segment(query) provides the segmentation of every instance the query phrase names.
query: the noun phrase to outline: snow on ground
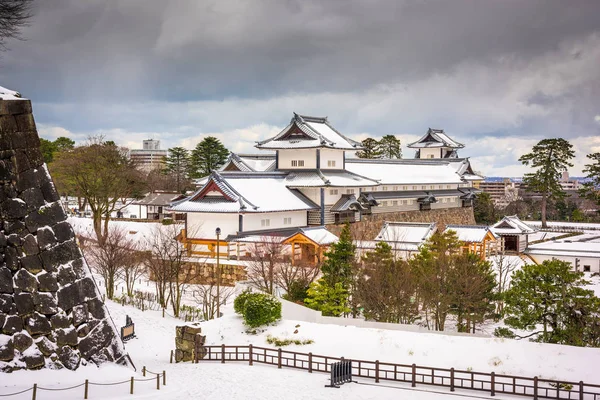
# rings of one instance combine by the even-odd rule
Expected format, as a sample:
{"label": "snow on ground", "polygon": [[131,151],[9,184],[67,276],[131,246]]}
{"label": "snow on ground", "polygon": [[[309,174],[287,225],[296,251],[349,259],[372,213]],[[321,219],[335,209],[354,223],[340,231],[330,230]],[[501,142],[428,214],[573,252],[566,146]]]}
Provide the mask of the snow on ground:
{"label": "snow on ground", "polygon": [[[589,382],[597,381],[595,367],[600,357],[600,349],[581,348],[493,338],[481,338],[383,330],[316,324],[286,320],[268,328],[256,335],[246,334],[240,317],[233,315],[230,304],[224,307],[225,317],[200,324],[209,344],[253,344],[257,346],[272,347],[266,343],[266,335],[314,340],[314,344],[302,346],[291,345],[284,348],[301,352],[344,357],[441,367],[450,367],[502,373]],[[408,384],[383,384],[378,387],[348,384],[339,389],[324,388],[329,375],[256,364],[252,367],[242,362],[212,362],[169,364],[169,353],[174,347],[174,328],[182,321],[168,317],[162,318],[160,311],[143,311],[109,301],[107,306],[118,327],[123,324],[128,314],[135,324],[137,337],[126,343],[126,347],[139,371],[143,365],[153,372],[167,371],[167,386],[156,392],[153,382],[136,382],[135,396],[129,396],[128,383],[117,386],[90,386],[90,399],[147,398],[185,400],[194,397],[205,399],[386,399],[409,395],[411,399],[424,400],[445,398],[450,394],[447,388],[417,387],[420,391],[413,391]],[[127,368],[108,366],[97,369],[91,365],[74,372],[64,370],[54,371],[17,372],[10,375],[0,375],[0,394],[10,393],[30,387],[34,382],[43,387],[64,387],[81,383],[87,378],[94,382],[112,382],[128,380],[135,373]],[[38,400],[53,399],[81,398],[83,387],[66,392],[38,391]],[[487,397],[475,392],[457,391],[456,394]],[[9,399],[30,399],[30,392]],[[359,377],[360,382],[374,385],[374,381]]]}

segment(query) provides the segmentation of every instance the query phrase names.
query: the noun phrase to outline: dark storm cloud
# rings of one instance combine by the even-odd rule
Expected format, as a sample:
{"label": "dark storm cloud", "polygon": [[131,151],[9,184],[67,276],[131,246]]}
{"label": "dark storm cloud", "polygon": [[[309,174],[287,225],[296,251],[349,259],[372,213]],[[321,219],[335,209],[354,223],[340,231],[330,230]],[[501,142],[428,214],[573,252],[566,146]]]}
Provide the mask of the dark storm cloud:
{"label": "dark storm cloud", "polygon": [[[136,142],[145,136],[160,137],[166,145],[195,144],[200,134],[213,133],[248,150],[251,143],[288,122],[292,111],[328,116],[340,130],[358,138],[367,135],[400,134],[404,141],[423,133],[428,126],[443,128],[467,144],[470,154],[484,157],[485,164],[499,170],[510,164],[506,157],[492,157],[499,147],[551,136],[571,138],[593,138],[600,135],[600,106],[600,1],[564,0],[411,0],[335,0],[209,1],[187,0],[38,0],[32,25],[22,33],[27,40],[9,43],[11,50],[0,57],[0,84],[18,90],[34,101],[35,117],[49,135],[68,134],[78,138],[101,131],[122,144]],[[582,149],[600,145],[581,142]],[[511,149],[515,161],[521,149]]]}

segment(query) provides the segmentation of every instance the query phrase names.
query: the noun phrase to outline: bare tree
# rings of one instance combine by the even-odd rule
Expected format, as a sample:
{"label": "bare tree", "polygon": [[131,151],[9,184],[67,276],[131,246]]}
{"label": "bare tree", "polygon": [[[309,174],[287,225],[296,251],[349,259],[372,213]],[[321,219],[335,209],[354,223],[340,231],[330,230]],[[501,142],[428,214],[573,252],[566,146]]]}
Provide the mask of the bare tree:
{"label": "bare tree", "polygon": [[84,250],[91,260],[95,272],[101,275],[105,284],[107,297],[111,299],[114,297],[114,290],[115,282],[122,272],[124,266],[132,263],[133,254],[137,252],[137,244],[127,237],[127,232],[116,227],[111,226],[108,230],[104,241],[100,243],[94,240],[90,240],[84,241],[85,245]]}
{"label": "bare tree", "polygon": [[192,296],[196,302],[200,307],[202,311],[202,316],[204,320],[214,319],[218,315],[216,315],[218,307],[217,306],[218,302],[222,304],[226,303],[229,298],[234,294],[234,287],[220,287],[219,296],[217,294],[215,283],[208,285],[197,285],[193,291]]}
{"label": "bare tree", "polygon": [[197,278],[199,274],[196,266],[186,261],[187,251],[183,243],[177,240],[177,236],[180,231],[180,226],[175,224],[171,225],[157,225],[151,234],[147,244],[150,253],[146,259],[146,265],[150,273],[151,279],[155,281],[158,301],[165,309],[170,302],[175,317],[179,316],[182,296],[186,286],[193,282]]}
{"label": "bare tree", "polygon": [[497,290],[498,298],[496,306],[496,313],[502,315],[504,307],[503,293],[509,288],[510,278],[512,274],[519,265],[520,263],[516,256],[507,256],[504,251],[502,251],[492,259],[492,265],[497,278]]}
{"label": "bare tree", "polygon": [[135,284],[135,282],[145,274],[146,270],[144,262],[145,256],[144,252],[140,251],[139,248],[140,244],[137,242],[133,242],[131,248],[129,255],[122,260],[122,265],[120,277],[125,283],[128,296],[133,296]]}
{"label": "bare tree", "polygon": [[0,51],[4,51],[7,49],[6,42],[9,39],[14,38],[21,39],[20,33],[21,29],[29,24],[29,21],[32,16],[31,8],[33,0],[2,0],[0,3]]}
{"label": "bare tree", "polygon": [[253,243],[249,245],[249,251],[251,255],[251,259],[247,264],[247,275],[251,285],[260,290],[273,295],[276,283],[276,277],[278,274],[279,265],[283,262],[283,252],[284,246],[278,237],[266,236],[262,238],[260,243]]}

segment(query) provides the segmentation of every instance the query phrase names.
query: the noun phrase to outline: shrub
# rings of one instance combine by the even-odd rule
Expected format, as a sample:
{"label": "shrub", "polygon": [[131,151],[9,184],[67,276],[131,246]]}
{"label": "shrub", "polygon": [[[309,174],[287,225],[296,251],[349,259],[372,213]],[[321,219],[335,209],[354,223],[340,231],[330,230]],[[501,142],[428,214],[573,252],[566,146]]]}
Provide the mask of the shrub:
{"label": "shrub", "polygon": [[270,335],[266,338],[267,343],[275,345],[277,347],[283,347],[291,344],[300,345],[306,345],[314,343],[315,342],[311,339],[299,340],[301,339],[291,339],[287,338],[285,339],[274,337]]}
{"label": "shrub", "polygon": [[275,322],[281,319],[281,303],[273,297],[265,294],[257,293],[250,293],[247,297],[243,307],[243,315],[245,324],[252,328],[257,327]]}
{"label": "shrub", "polygon": [[513,331],[505,327],[497,327],[494,331],[494,336],[502,338],[509,338],[514,339],[516,336]]}
{"label": "shrub", "polygon": [[234,309],[235,313],[242,315],[243,315],[246,301],[253,293],[249,292],[251,291],[246,290],[237,296],[234,301]]}
{"label": "shrub", "polygon": [[169,226],[167,225],[172,225],[174,223],[173,219],[169,218],[164,218],[162,221],[162,225]]}

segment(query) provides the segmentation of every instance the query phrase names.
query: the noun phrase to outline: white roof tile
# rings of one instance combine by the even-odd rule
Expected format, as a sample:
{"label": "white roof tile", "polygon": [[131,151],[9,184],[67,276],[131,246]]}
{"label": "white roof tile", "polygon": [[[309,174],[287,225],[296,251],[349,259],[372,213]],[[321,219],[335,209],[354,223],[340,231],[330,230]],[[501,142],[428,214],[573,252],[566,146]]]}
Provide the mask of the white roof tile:
{"label": "white roof tile", "polygon": [[415,184],[458,184],[464,183],[456,171],[456,167],[447,162],[441,162],[435,163],[404,160],[380,160],[346,159],[346,169],[356,174],[377,180],[382,184],[406,185]]}
{"label": "white roof tile", "polygon": [[397,222],[385,222],[381,230],[374,240],[376,241],[395,242],[420,244],[426,241],[437,229],[435,223],[419,223]]}
{"label": "white roof tile", "polygon": [[473,243],[474,242],[478,243],[483,241],[487,234],[491,230],[486,226],[480,226],[458,225],[447,225],[445,232],[451,230],[456,232],[457,236],[460,241]]}

